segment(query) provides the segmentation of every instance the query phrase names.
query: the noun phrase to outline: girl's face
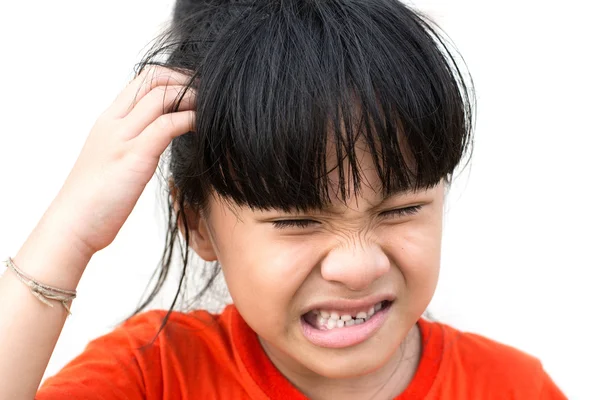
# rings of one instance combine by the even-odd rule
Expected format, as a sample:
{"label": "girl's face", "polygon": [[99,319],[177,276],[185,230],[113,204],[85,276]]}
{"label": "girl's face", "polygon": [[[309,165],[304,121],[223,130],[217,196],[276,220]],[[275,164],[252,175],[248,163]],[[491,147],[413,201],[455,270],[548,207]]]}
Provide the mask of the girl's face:
{"label": "girl's face", "polygon": [[378,178],[370,158],[364,152],[360,167],[363,179],[360,192],[347,202],[335,201],[329,209],[297,214],[276,211],[257,211],[244,206],[232,206],[217,198],[211,200],[209,217],[199,225],[193,247],[205,259],[219,259],[230,293],[238,310],[250,327],[257,333],[266,352],[277,367],[290,373],[331,378],[340,378],[366,375],[396,360],[403,341],[427,307],[434,293],[439,271],[444,191],[445,187],[442,182],[432,189],[394,195],[384,199],[378,189]]}

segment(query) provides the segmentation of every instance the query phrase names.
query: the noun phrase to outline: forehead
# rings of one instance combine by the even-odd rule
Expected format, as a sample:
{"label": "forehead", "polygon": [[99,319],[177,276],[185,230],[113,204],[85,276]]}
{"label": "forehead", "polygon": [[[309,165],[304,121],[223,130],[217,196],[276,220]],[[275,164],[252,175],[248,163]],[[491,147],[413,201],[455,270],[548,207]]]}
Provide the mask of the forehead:
{"label": "forehead", "polygon": [[[403,171],[390,171],[383,155],[385,151],[381,138],[373,138],[369,139],[359,130],[350,150],[342,148],[340,150],[340,141],[330,134],[327,146],[327,191],[328,197],[333,203],[341,201],[345,198],[351,198],[359,196],[373,198],[385,198],[413,192],[419,188],[409,181],[403,185],[397,186],[390,185],[390,181],[384,182],[386,176],[403,173],[410,177],[416,171],[416,165],[410,149],[401,133],[397,134],[398,146],[404,160],[402,167]],[[348,137],[344,137],[344,141],[348,141]]]}

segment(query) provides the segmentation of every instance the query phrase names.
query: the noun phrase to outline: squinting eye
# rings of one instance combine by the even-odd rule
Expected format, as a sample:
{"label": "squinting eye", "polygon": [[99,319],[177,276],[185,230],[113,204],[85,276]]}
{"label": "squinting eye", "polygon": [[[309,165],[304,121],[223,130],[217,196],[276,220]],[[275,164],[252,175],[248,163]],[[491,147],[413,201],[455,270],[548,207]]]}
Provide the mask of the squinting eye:
{"label": "squinting eye", "polygon": [[306,228],[319,222],[311,220],[305,219],[293,219],[291,220],[284,220],[272,221],[273,226],[278,229],[293,228]]}
{"label": "squinting eye", "polygon": [[386,211],[380,214],[385,218],[390,218],[404,216],[412,215],[416,214],[421,210],[422,206],[423,205],[418,205],[414,206],[402,208]]}

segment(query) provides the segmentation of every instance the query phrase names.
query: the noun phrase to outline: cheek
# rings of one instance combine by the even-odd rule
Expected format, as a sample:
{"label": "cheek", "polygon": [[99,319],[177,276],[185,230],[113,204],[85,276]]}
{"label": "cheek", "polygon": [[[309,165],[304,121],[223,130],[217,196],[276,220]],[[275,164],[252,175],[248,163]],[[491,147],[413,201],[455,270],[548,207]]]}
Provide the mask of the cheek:
{"label": "cheek", "polygon": [[433,234],[430,235],[413,233],[411,236],[405,236],[402,244],[402,248],[397,258],[399,267],[408,280],[421,280],[430,275],[437,275],[440,263],[441,247],[441,236]]}
{"label": "cheek", "polygon": [[438,279],[440,265],[441,247],[441,224],[430,222],[411,227],[401,228],[393,234],[388,242],[388,253],[393,262],[400,271],[403,277],[408,297],[418,297],[429,298],[433,295]]}
{"label": "cheek", "polygon": [[246,232],[243,236],[235,233],[220,245],[220,260],[230,294],[236,306],[250,325],[258,332],[262,332],[265,326],[272,330],[284,325],[286,318],[295,316],[293,297],[318,262],[318,252],[310,241],[293,240],[279,241],[272,238],[260,228],[252,232]]}

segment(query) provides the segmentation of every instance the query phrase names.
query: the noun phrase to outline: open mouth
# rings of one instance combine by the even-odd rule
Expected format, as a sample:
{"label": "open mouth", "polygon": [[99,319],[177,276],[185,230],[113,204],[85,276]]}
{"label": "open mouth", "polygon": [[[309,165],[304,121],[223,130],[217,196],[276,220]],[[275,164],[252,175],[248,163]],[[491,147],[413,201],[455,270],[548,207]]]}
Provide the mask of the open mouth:
{"label": "open mouth", "polygon": [[304,321],[315,329],[324,330],[330,330],[336,328],[343,328],[362,324],[368,321],[377,313],[388,308],[392,302],[385,300],[372,306],[365,310],[351,312],[347,312],[326,310],[313,310],[303,315]]}
{"label": "open mouth", "polygon": [[342,348],[352,346],[360,343],[371,337],[384,323],[394,302],[385,300],[371,306],[365,310],[347,310],[343,311],[329,310],[313,310],[303,315],[301,319],[301,324],[302,330],[306,338],[314,344],[321,347],[336,348]]}

